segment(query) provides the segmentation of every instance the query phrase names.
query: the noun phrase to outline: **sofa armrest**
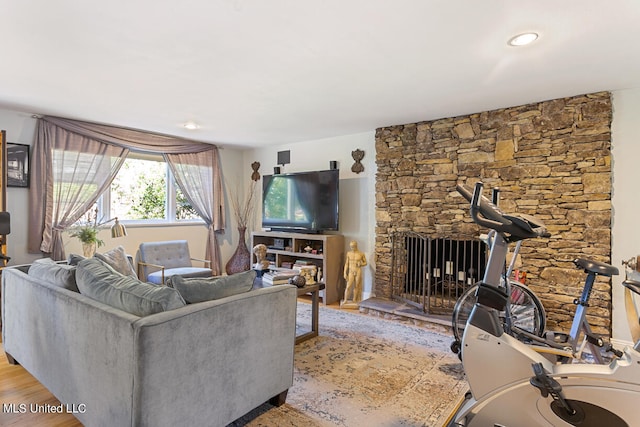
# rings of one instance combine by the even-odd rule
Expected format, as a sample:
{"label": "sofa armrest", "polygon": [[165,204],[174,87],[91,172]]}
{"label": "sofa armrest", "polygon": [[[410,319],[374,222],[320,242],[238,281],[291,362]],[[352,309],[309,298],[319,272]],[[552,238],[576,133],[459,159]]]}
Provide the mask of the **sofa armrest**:
{"label": "sofa armrest", "polygon": [[139,317],[108,306],[85,296],[30,276],[19,269],[10,268],[3,270],[3,344],[7,352],[64,404],[82,403],[86,405],[86,412],[75,415],[84,425],[113,425],[126,426],[131,418],[131,379],[134,373],[134,324]]}

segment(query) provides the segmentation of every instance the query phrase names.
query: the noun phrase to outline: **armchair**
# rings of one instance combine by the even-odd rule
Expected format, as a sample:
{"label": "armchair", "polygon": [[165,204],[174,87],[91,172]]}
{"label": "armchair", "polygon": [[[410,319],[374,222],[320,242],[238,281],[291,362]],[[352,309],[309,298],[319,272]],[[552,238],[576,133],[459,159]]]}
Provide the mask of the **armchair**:
{"label": "armchair", "polygon": [[[140,243],[136,258],[138,279],[157,284],[164,284],[166,279],[173,275],[179,274],[184,277],[208,277],[212,276],[211,264],[208,260],[192,258],[190,254],[187,240],[177,240],[173,241],[164,241]],[[205,267],[193,267],[192,261],[198,261],[204,263]]]}

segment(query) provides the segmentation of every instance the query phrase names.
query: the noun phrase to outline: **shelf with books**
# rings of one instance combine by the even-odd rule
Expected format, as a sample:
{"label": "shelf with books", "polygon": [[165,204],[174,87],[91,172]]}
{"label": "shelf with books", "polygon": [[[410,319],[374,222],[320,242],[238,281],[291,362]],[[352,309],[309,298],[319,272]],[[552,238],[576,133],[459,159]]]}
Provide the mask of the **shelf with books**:
{"label": "shelf with books", "polygon": [[321,281],[325,283],[325,289],[319,292],[324,305],[331,304],[339,301],[344,290],[343,267],[345,249],[343,236],[338,234],[309,234],[278,232],[273,232],[253,232],[251,236],[252,240],[252,247],[258,244],[265,244],[267,248],[267,258],[272,264],[274,269],[316,268],[316,279],[319,273]]}

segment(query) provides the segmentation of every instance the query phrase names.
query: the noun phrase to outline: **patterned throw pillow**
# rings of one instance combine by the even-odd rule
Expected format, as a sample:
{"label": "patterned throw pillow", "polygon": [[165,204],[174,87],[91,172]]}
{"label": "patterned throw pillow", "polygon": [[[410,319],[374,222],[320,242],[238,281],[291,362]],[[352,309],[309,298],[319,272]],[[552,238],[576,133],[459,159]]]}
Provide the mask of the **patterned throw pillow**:
{"label": "patterned throw pillow", "polygon": [[132,276],[137,278],[137,274],[127,255],[123,246],[119,246],[109,251],[101,254],[97,252],[94,256],[109,265],[115,270],[120,273],[126,276]]}

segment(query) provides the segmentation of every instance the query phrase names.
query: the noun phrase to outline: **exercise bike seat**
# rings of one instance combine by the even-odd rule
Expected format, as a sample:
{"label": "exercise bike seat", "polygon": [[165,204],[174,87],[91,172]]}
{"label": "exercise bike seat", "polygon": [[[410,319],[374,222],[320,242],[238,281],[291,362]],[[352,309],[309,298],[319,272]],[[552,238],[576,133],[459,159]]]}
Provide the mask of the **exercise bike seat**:
{"label": "exercise bike seat", "polygon": [[593,260],[581,258],[577,258],[579,259],[574,260],[574,264],[578,267],[584,269],[588,273],[593,273],[609,277],[620,274],[618,268],[611,265]]}

